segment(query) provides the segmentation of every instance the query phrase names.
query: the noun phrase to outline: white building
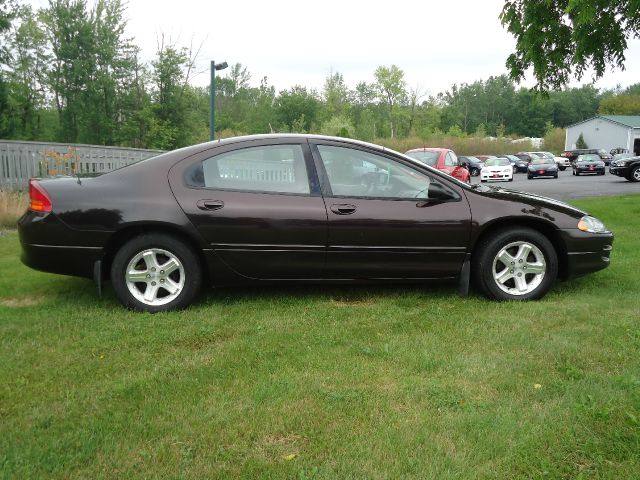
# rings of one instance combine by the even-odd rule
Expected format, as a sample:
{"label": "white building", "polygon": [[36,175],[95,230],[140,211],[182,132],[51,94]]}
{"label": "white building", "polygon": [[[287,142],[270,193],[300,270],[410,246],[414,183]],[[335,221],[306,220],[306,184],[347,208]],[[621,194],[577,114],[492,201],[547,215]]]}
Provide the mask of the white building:
{"label": "white building", "polygon": [[640,156],[640,116],[606,115],[600,115],[569,126],[566,131],[565,148],[567,150],[575,149],[578,137],[582,134],[588,148],[604,149],[608,152],[615,148],[623,148]]}

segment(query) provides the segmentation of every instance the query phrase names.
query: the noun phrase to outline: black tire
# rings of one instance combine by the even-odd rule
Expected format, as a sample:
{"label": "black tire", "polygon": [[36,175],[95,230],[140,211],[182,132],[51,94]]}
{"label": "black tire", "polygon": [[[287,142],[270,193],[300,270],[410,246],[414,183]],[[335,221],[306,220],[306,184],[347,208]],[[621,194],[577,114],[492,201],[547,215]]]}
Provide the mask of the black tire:
{"label": "black tire", "polygon": [[[500,230],[484,237],[475,248],[472,263],[472,274],[476,285],[487,297],[498,300],[534,300],[542,298],[550,289],[557,275],[558,269],[557,253],[548,238],[542,234],[532,229],[524,227],[514,227]],[[534,255],[542,255],[546,266],[544,274],[541,278],[536,278],[534,274],[530,274],[521,268],[513,268],[523,274],[518,276],[531,283],[531,291],[521,294],[512,294],[502,289],[494,277],[494,268],[507,267],[502,262],[496,259],[502,248],[521,242],[537,247],[538,251],[532,250],[525,262],[524,267]],[[506,290],[516,289],[515,276],[512,276],[512,280],[507,280],[503,285]],[[508,252],[512,252],[518,246],[512,246]]]}
{"label": "black tire", "polygon": [[513,177],[507,180],[510,182],[514,181],[513,180]]}
{"label": "black tire", "polygon": [[566,169],[566,167],[562,166],[559,167],[560,171],[565,171]]}
{"label": "black tire", "polygon": [[556,173],[553,178],[556,179],[558,179],[558,173]]}
{"label": "black tire", "polygon": [[[199,293],[201,288],[203,275],[200,260],[194,251],[182,241],[170,235],[159,233],[147,233],[131,239],[116,252],[111,267],[111,282],[118,300],[127,308],[139,311],[154,312],[183,309],[190,305]],[[158,295],[154,297],[156,302],[165,302],[160,304],[147,303],[143,300],[138,299],[130,290],[127,284],[126,274],[129,263],[144,252],[153,250],[158,267],[164,259],[171,259],[171,255],[179,261],[180,268],[173,272],[162,276],[165,271],[158,271],[150,272],[158,282],[168,282],[164,285],[169,285],[169,280],[183,285],[172,295],[163,286],[157,286]],[[132,283],[134,291],[144,294],[150,283],[141,283]],[[144,274],[148,265],[142,258],[138,265],[146,265],[140,270]],[[153,282],[154,286],[160,284]]]}
{"label": "black tire", "polygon": [[629,173],[628,177],[627,177],[629,181],[634,182],[640,182],[640,165],[638,165],[633,168]]}
{"label": "black tire", "polygon": [[480,172],[480,170],[476,168],[472,168],[471,171],[471,175],[474,176],[479,176]]}
{"label": "black tire", "polygon": [[481,180],[481,183],[485,183],[487,181],[485,180]]}
{"label": "black tire", "polygon": [[533,176],[529,174],[527,174],[527,178],[530,180],[533,179]]}

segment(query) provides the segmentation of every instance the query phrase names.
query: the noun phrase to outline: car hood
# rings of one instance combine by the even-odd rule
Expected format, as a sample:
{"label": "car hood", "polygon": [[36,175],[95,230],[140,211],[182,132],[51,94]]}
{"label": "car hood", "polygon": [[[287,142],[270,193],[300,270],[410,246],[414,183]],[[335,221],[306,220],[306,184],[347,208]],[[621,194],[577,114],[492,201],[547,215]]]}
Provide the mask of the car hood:
{"label": "car hood", "polygon": [[533,206],[547,208],[570,216],[578,219],[587,214],[587,213],[562,201],[531,193],[504,188],[497,186],[488,186],[479,184],[474,188],[475,192],[481,195],[498,199],[529,204]]}
{"label": "car hood", "polygon": [[557,167],[555,163],[553,164],[531,164],[528,166],[532,167],[536,170],[556,169]]}

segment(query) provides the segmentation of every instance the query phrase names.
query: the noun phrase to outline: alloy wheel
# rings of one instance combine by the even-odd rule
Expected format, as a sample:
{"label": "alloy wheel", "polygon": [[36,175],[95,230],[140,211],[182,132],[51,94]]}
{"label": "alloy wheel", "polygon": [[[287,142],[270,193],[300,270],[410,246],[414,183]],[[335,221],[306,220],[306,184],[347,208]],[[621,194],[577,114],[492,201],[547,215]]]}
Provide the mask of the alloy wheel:
{"label": "alloy wheel", "polygon": [[540,249],[532,243],[525,241],[517,241],[508,244],[499,250],[493,261],[492,270],[493,278],[497,286],[506,293],[519,296],[528,294],[535,290],[541,283],[545,275],[547,267],[544,255]]}
{"label": "alloy wheel", "polygon": [[176,298],[184,288],[185,280],[185,270],[180,260],[171,252],[157,248],[152,248],[141,251],[130,260],[126,268],[125,274],[126,284],[129,291],[138,301],[150,306],[158,306],[167,304]]}

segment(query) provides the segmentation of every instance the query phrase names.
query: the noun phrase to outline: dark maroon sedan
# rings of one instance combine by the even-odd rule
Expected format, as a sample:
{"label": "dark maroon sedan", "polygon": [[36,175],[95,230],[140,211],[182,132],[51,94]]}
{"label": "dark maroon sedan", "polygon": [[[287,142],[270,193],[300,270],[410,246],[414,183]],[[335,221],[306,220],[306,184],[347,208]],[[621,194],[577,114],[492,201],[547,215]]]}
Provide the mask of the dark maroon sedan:
{"label": "dark maroon sedan", "polygon": [[539,196],[483,185],[468,185],[408,157],[385,148],[353,140],[303,135],[269,135],[232,138],[173,151],[97,177],[32,180],[30,186],[31,207],[19,222],[23,263],[39,270],[93,278],[99,287],[109,278],[117,296],[126,307],[154,312],[188,306],[204,285],[235,285],[248,283],[397,281],[458,280],[462,292],[467,293],[470,276],[487,296],[497,299],[538,299],[545,295],[557,277],[566,278],[600,270],[608,265],[613,236],[600,221],[569,205]]}

